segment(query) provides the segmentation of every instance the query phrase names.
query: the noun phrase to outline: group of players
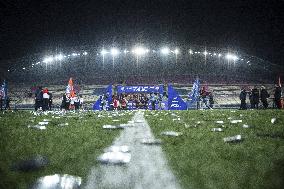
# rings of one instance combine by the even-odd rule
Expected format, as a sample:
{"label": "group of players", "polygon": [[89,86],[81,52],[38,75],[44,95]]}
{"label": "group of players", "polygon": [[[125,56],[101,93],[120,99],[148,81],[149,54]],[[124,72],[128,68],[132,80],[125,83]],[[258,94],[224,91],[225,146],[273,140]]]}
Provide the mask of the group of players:
{"label": "group of players", "polygon": [[[136,93],[134,94],[125,94],[113,95],[112,97],[112,101],[110,105],[110,109],[117,110],[126,110],[130,108],[133,109],[153,109],[151,110],[160,109],[165,109],[165,105],[162,102],[167,100],[168,97],[166,93],[161,94],[159,93],[147,93],[149,94],[143,93]],[[107,100],[107,96],[103,96],[101,102],[101,106],[103,110],[106,110]]]}

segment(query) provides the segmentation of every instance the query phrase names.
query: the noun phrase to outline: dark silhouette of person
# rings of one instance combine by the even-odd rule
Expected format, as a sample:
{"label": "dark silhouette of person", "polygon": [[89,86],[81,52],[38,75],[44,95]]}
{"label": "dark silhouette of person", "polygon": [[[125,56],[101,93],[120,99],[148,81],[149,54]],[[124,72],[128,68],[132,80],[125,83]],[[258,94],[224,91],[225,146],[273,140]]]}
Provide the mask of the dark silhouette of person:
{"label": "dark silhouette of person", "polygon": [[252,106],[253,110],[254,108],[258,109],[259,103],[259,91],[256,86],[252,89]]}
{"label": "dark silhouette of person", "polygon": [[1,112],[3,109],[3,100],[1,95],[0,97],[0,104]]}
{"label": "dark silhouette of person", "polygon": [[282,108],[281,101],[281,87],[278,85],[275,86],[274,97],[274,102],[277,108],[280,109]]}
{"label": "dark silhouette of person", "polygon": [[41,107],[43,106],[43,93],[42,88],[40,85],[37,90],[35,92],[35,111],[36,111]]}
{"label": "dark silhouette of person", "polygon": [[240,98],[241,102],[240,109],[243,110],[247,109],[246,100],[247,92],[246,92],[244,87],[241,91],[239,98]]}
{"label": "dark silhouette of person", "polygon": [[264,108],[265,109],[269,108],[268,107],[268,103],[267,98],[271,97],[270,96],[268,92],[267,91],[263,85],[261,88],[260,94],[260,98]]}
{"label": "dark silhouette of person", "polygon": [[8,96],[5,102],[5,110],[10,110],[10,102],[11,100],[9,96]]}

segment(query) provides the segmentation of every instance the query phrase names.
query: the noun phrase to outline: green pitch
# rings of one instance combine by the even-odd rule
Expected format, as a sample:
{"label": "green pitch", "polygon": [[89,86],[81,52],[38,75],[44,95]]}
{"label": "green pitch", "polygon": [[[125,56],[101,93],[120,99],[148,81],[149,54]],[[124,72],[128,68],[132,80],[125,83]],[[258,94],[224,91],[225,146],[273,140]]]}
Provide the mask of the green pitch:
{"label": "green pitch", "polygon": [[[262,188],[283,188],[284,184],[284,112],[277,110],[249,110],[245,111],[231,110],[211,110],[206,111],[179,111],[167,113],[168,112],[147,112],[146,117],[151,128],[156,137],[162,139],[163,143],[162,148],[166,155],[173,171],[184,188],[205,189],[215,189],[242,188],[244,189],[253,188],[257,189]],[[224,143],[223,138],[230,136],[239,135],[243,136],[244,141],[234,144]],[[171,131],[183,132],[183,136],[173,137],[159,135],[163,131]],[[223,128],[224,132],[212,132],[211,129],[220,127]],[[234,124],[229,122],[232,120],[242,120],[242,122]],[[216,124],[217,120],[224,121],[224,124]],[[276,122],[272,125],[271,118],[276,118]],[[243,128],[243,124],[247,124],[250,128]]]}
{"label": "green pitch", "polygon": [[[173,171],[183,188],[245,188],[282,188],[284,184],[284,112],[277,110],[242,111],[234,110],[214,110],[212,111],[146,111],[145,115],[157,139],[161,138],[163,142],[161,146],[165,153]],[[25,188],[40,176],[56,174],[67,174],[79,176],[85,181],[91,167],[97,164],[96,157],[101,154],[103,149],[111,144],[115,137],[119,135],[119,131],[109,131],[102,129],[102,125],[125,123],[132,118],[133,113],[127,112],[121,112],[123,116],[109,118],[111,112],[71,114],[56,119],[57,115],[47,115],[35,116],[28,112],[10,112],[4,114],[0,113],[0,188]],[[11,171],[10,167],[15,162],[37,154],[45,156],[51,161],[48,166],[38,171],[24,172]],[[243,141],[234,144],[224,143],[223,138],[239,134],[243,137]],[[36,130],[27,126],[36,124],[44,119],[50,120],[46,130]],[[177,137],[161,136],[161,131],[172,131],[182,132],[183,135]],[[211,128],[223,128],[224,132],[212,132]],[[242,120],[242,123],[229,123],[233,120]],[[276,118],[276,122],[272,125],[271,118]],[[68,126],[58,126],[62,123],[68,123]],[[217,124],[216,121],[224,121],[224,124]],[[243,128],[243,124],[247,124],[250,128]],[[114,118],[120,122],[113,122]],[[100,118],[99,114],[105,116]]]}
{"label": "green pitch", "polygon": [[[114,124],[125,123],[133,116],[128,114],[118,117],[107,117],[112,113],[97,113],[69,114],[57,119],[51,117],[56,115],[49,115],[35,116],[28,112],[11,112],[3,114],[1,111],[0,120],[0,188],[10,188],[25,189],[39,177],[41,176],[57,174],[68,174],[82,177],[83,181],[86,181],[86,177],[89,173],[91,167],[97,164],[96,158],[101,154],[103,149],[111,144],[116,136],[119,134],[119,131],[108,131],[103,129],[101,125],[108,124]],[[13,163],[36,155],[38,154],[45,156],[51,161],[48,166],[38,171],[24,172],[11,171],[10,168]],[[39,130],[27,127],[29,125],[35,125],[44,119],[49,119],[50,121],[45,130]],[[68,126],[57,126],[63,123],[68,123]],[[98,117],[98,114],[104,115],[106,117]],[[113,122],[114,119],[121,120],[118,122]]]}

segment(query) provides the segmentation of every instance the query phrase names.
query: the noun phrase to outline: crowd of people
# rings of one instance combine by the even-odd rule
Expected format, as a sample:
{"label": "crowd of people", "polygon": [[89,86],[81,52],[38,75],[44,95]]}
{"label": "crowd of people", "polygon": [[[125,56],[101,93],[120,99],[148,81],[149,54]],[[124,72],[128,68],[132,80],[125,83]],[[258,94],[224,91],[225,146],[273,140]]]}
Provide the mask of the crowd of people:
{"label": "crowd of people", "polygon": [[35,92],[35,111],[40,110],[46,111],[49,110],[49,111],[52,110],[52,93],[49,92],[47,88],[44,88],[44,90],[41,86],[37,88]]}
{"label": "crowd of people", "polygon": [[[47,111],[51,111],[52,109],[53,101],[53,97],[51,92],[46,88],[38,87],[35,92],[35,111],[40,110]],[[62,96],[62,102],[60,108],[62,110],[78,110],[81,108],[83,108],[83,99],[82,95],[77,96],[75,92],[75,95],[73,96],[68,95],[70,94],[65,94],[65,92]]]}
{"label": "crowd of people", "polygon": [[[243,110],[248,108],[246,102],[247,96],[249,97],[250,107],[252,109],[258,109],[259,107],[260,101],[262,104],[264,109],[267,109],[269,105],[268,100],[270,97],[270,95],[265,87],[263,86],[260,87],[260,91],[257,87],[258,86],[255,86],[251,89],[242,88],[241,92],[239,97],[241,102],[240,109],[242,109]],[[275,85],[275,88],[273,92],[274,93],[273,96],[274,96],[273,101],[273,107],[275,107],[279,109],[283,108],[283,103],[281,100],[281,86],[279,85]]]}
{"label": "crowd of people", "polygon": [[77,96],[75,92],[75,96],[73,96],[73,97],[67,94],[63,94],[62,97],[62,102],[60,108],[62,110],[76,110],[83,109],[83,100],[84,102],[82,95]]}
{"label": "crowd of people", "polygon": [[213,92],[208,91],[204,85],[199,92],[198,98],[197,101],[197,109],[200,109],[202,105],[203,106],[206,108],[211,109],[212,109],[214,105],[214,101]]}
{"label": "crowd of people", "polygon": [[[161,94],[159,93],[134,93],[132,94],[120,94],[112,95],[112,101],[109,108],[112,110],[117,110],[138,109],[150,109],[155,110],[157,109],[162,110],[166,110],[165,103],[163,103],[163,102],[167,101],[168,97],[166,93]],[[101,104],[102,110],[106,110],[108,95],[105,95],[101,96]]]}

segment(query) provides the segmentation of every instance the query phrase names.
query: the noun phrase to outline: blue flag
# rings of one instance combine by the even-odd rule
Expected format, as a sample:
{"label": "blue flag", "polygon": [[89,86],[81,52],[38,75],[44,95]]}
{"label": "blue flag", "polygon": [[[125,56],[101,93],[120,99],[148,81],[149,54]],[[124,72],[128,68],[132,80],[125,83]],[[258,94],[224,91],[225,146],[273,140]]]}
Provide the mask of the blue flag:
{"label": "blue flag", "polygon": [[197,78],[194,83],[192,89],[192,90],[189,94],[189,103],[188,105],[190,106],[197,101],[199,97],[200,83],[199,79]]}
{"label": "blue flag", "polygon": [[112,85],[109,85],[106,89],[105,95],[106,93],[108,103],[111,104],[112,102]]}
{"label": "blue flag", "polygon": [[168,109],[171,110],[187,110],[187,106],[186,104],[174,89],[170,84],[168,87]]}
{"label": "blue flag", "polygon": [[[112,102],[112,85],[109,85],[105,90],[105,94],[104,94],[106,98],[107,103],[106,106],[107,110],[109,110],[110,106],[110,105]],[[93,106],[93,110],[102,110],[103,108],[102,106],[103,96],[99,96],[101,97],[95,102]]]}

